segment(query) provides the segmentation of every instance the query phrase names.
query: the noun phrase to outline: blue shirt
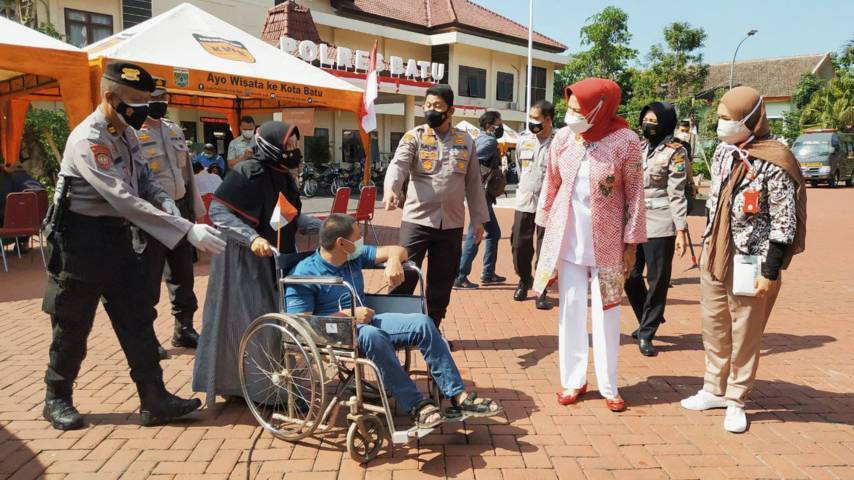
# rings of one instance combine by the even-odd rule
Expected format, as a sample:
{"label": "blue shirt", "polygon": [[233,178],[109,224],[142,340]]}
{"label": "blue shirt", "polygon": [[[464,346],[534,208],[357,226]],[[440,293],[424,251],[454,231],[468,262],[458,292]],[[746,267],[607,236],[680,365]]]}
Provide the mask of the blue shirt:
{"label": "blue shirt", "polygon": [[500,164],[500,158],[498,142],[494,135],[485,133],[481,133],[475,140],[476,149],[479,162],[482,166],[489,168],[497,168]]}
{"label": "blue shirt", "polygon": [[[329,285],[288,285],[285,295],[287,313],[312,313],[319,316],[329,315],[350,308],[351,302],[349,290],[345,286]],[[377,247],[365,245],[361,256],[338,267],[328,262],[323,258],[318,250],[311,256],[300,262],[289,275],[333,276],[342,278],[353,286],[359,298],[355,306],[364,306],[364,283],[362,268],[374,266],[376,262]]]}
{"label": "blue shirt", "polygon": [[223,174],[225,173],[225,162],[221,156],[217,154],[212,157],[208,157],[203,153],[198,153],[195,158],[195,162],[201,164],[206,170],[212,165],[218,165],[220,169]]}

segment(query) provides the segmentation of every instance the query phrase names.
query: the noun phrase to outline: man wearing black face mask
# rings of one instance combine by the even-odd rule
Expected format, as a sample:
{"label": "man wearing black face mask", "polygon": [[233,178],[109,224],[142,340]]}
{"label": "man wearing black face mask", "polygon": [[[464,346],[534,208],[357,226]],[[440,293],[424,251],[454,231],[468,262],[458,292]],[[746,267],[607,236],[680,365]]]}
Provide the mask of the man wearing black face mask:
{"label": "man wearing black face mask", "polygon": [[[453,112],[454,93],[449,86],[438,84],[427,89],[423,113],[428,124],[419,126],[404,135],[386,173],[383,204],[387,210],[394,210],[402,196],[405,201],[399,239],[401,245],[407,249],[409,258],[420,266],[425,256],[429,256],[426,292],[429,315],[438,326],[446,313],[457,268],[456,260],[460,257],[463,228],[465,221],[465,201],[467,201],[474,241],[480,243],[484,232],[483,224],[489,220],[474,141],[467,133],[450,125]],[[406,280],[392,293],[413,293],[417,278],[407,275]]]}
{"label": "man wearing black face mask", "polygon": [[[143,155],[155,179],[165,190],[173,201],[164,203],[164,210],[168,213],[194,222],[203,220],[205,215],[204,204],[195,185],[189,154],[182,128],[165,117],[169,99],[164,79],[154,77],[155,88],[149,103],[149,118],[137,133]],[[154,307],[159,303],[161,278],[166,281],[176,326],[171,341],[173,347],[197,348],[198,334],[193,325],[193,316],[198,307],[197,299],[194,292],[193,249],[187,241],[183,240],[171,251],[149,234],[145,234],[146,244],[143,255],[150,294]],[[166,358],[166,352],[159,346],[158,351],[161,358]]]}
{"label": "man wearing black face mask", "polygon": [[139,256],[142,251],[139,237],[132,234],[130,225],[136,226],[171,249],[185,238],[200,250],[219,253],[226,247],[216,230],[164,212],[172,201],[167,192],[154,180],[132,128],[140,129],[148,114],[148,103],[154,84],[151,76],[141,67],[128,63],[112,63],[106,67],[101,84],[101,104],[69,134],[61,164],[54,203],[49,211],[48,240],[48,281],[42,307],[50,316],[53,336],[45,378],[46,396],[43,414],[55,429],[68,430],[83,428],[83,418],[73,406],[73,386],[86,353],[87,337],[91,330],[98,302],[103,304],[129,364],[131,377],[136,384],[141,404],[141,422],[145,426],[163,423],[190,413],[201,405],[197,399],[183,400],[166,391],[158,360],[157,341],[153,327],[156,314],[147,290]]}

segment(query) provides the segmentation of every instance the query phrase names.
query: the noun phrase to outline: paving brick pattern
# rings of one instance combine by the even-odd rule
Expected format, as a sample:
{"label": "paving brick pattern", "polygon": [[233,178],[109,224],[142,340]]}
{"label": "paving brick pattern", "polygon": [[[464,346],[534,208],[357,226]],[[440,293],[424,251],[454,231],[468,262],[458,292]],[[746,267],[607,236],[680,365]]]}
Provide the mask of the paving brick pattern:
{"label": "paving brick pattern", "polygon": [[[251,475],[258,479],[334,480],[338,479],[405,480],[445,478],[485,480],[763,478],[854,479],[854,287],[851,282],[854,190],[810,189],[809,248],[784,275],[784,287],[763,341],[763,356],[756,385],[748,404],[750,431],[738,436],[722,430],[722,411],[700,413],[681,410],[677,401],[700,387],[703,357],[699,332],[698,279],[687,258],[677,260],[666,323],[660,330],[661,355],[653,359],[640,356],[629,335],[636,321],[626,303],[623,307],[619,384],[630,409],[618,415],[607,411],[597,392],[591,362],[590,379],[593,392],[576,405],[563,407],[554,402],[558,385],[556,311],[535,311],[532,300],[522,303],[512,301],[513,284],[455,293],[444,329],[459,349],[453,354],[465,378],[479,394],[500,400],[506,408],[504,416],[451,425],[417,443],[384,450],[382,457],[365,467],[352,462],[345,451],[343,421],[327,435],[292,444],[261,434],[252,456]],[[138,402],[123,356],[105,315],[100,309],[75,392],[75,402],[90,423],[85,430],[59,433],[42,420],[43,374],[50,338],[49,320],[40,307],[45,278],[38,262],[13,258],[10,272],[0,278],[0,479],[245,479],[249,449],[260,429],[244,406],[221,403],[183,423],[153,428],[139,427]],[[189,397],[193,352],[170,347],[171,358],[162,364],[168,389]],[[498,272],[513,279],[509,240],[512,210],[498,210],[503,232]],[[379,213],[383,241],[394,241],[399,214]],[[165,302],[159,305],[158,336],[166,344],[172,325]],[[197,268],[197,293],[203,298],[208,277],[205,262]],[[701,230],[700,219],[691,219],[695,240]]]}

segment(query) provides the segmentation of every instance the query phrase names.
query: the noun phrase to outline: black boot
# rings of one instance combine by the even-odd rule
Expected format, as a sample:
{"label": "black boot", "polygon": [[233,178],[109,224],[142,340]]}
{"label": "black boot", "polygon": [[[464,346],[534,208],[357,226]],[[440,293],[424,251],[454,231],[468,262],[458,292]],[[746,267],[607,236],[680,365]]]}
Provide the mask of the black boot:
{"label": "black boot", "polygon": [[650,357],[657,355],[657,352],[651,340],[639,339],[639,350],[642,355]]}
{"label": "black boot", "polygon": [[198,399],[182,399],[168,392],[160,379],[159,381],[137,384],[140,400],[141,422],[143,426],[152,426],[166,423],[184,416],[200,408],[202,402]]}
{"label": "black boot", "polygon": [[158,356],[160,360],[164,360],[169,358],[169,354],[168,353],[162,346],[158,344],[157,348]]}
{"label": "black boot", "polygon": [[516,301],[522,301],[526,300],[528,292],[528,282],[520,280],[514,293],[513,298]]}
{"label": "black boot", "polygon": [[71,399],[57,398],[58,399],[46,400],[43,412],[44,418],[50,422],[53,427],[58,430],[76,430],[84,427],[84,422],[83,418],[74,406]]}
{"label": "black boot", "polygon": [[199,334],[193,327],[193,318],[191,317],[187,320],[175,318],[175,333],[172,337],[172,347],[196,348],[199,344]]}

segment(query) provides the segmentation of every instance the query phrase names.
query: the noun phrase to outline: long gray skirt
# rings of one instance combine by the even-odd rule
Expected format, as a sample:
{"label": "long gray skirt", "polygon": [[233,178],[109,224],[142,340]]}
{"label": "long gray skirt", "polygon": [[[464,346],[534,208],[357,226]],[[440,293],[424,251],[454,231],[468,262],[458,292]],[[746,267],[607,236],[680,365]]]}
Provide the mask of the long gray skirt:
{"label": "long gray skirt", "polygon": [[[195,359],[192,387],[194,391],[206,393],[206,405],[214,405],[216,395],[226,395],[243,396],[239,376],[240,361],[239,354],[240,341],[248,325],[261,315],[278,311],[278,290],[275,283],[273,262],[272,258],[256,257],[251,250],[230,239],[225,251],[212,259],[203,316],[203,324]],[[275,351],[278,338],[269,338],[269,352]],[[261,402],[261,392],[253,392],[250,387],[250,398]]]}

